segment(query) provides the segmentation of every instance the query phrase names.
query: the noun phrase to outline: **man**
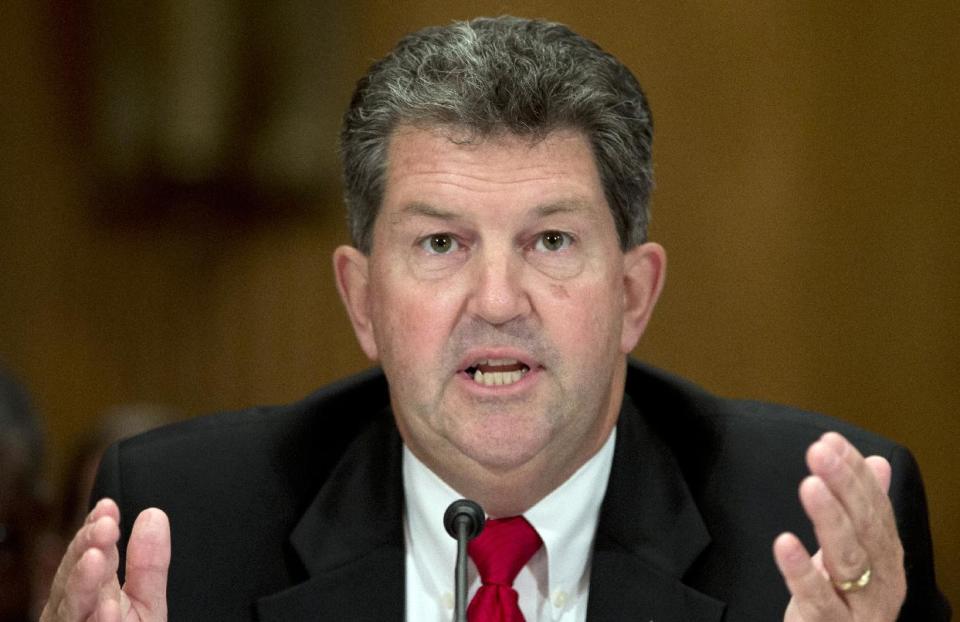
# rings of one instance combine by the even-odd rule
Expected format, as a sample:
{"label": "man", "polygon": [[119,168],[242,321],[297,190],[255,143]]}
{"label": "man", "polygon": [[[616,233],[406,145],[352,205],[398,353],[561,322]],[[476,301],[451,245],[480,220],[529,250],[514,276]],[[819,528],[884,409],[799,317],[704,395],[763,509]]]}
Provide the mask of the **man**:
{"label": "man", "polygon": [[360,81],[345,119],[342,146],[353,247],[341,247],[333,254],[337,285],[361,346],[383,369],[348,380],[292,406],[196,420],[114,446],[105,456],[98,482],[99,501],[64,558],[44,620],[157,620],[207,620],[450,619],[454,544],[440,525],[443,509],[460,495],[477,500],[492,519],[473,544],[471,620],[848,620],[949,619],[949,610],[934,581],[925,503],[917,469],[907,450],[840,422],[776,406],[723,400],[627,359],[645,329],[663,284],[665,252],[646,238],[653,130],[647,103],[635,79],[620,62],[561,25],[503,17],[428,29],[405,38]]}

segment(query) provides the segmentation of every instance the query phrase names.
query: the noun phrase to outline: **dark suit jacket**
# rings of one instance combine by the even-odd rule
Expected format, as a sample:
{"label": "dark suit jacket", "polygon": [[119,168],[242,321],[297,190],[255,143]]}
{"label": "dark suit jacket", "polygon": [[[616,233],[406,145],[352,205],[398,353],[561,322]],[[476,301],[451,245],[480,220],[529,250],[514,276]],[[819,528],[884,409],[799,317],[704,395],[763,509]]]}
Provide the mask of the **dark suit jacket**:
{"label": "dark suit jacket", "polygon": [[[112,496],[120,504],[125,535],[141,508],[162,507],[171,517],[173,549],[168,591],[171,620],[403,620],[404,605],[404,554],[401,443],[389,410],[386,381],[374,370],[323,389],[298,404],[200,418],[152,432],[112,447],[104,456],[95,496]],[[816,542],[797,498],[797,485],[805,475],[805,448],[825,430],[840,430],[865,453],[887,456],[894,469],[891,493],[906,554],[909,591],[901,620],[949,620],[949,608],[935,584],[925,498],[917,466],[905,448],[836,420],[765,403],[722,400],[667,374],[631,362],[608,489],[601,510],[593,557],[588,609],[589,621],[780,621],[789,596],[772,559],[771,543],[781,530],[795,531],[813,550]]]}

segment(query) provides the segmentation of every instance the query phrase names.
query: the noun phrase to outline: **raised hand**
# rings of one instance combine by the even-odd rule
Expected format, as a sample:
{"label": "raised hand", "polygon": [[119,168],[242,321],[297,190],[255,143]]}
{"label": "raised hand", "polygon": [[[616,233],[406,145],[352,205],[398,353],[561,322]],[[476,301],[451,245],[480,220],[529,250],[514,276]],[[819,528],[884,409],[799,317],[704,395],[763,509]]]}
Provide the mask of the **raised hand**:
{"label": "raised hand", "polygon": [[830,432],[811,445],[807,453],[807,463],[811,473],[800,485],[801,502],[814,527],[820,549],[812,558],[795,535],[788,533],[781,534],[774,543],[774,557],[792,597],[785,613],[785,622],[832,622],[863,621],[880,622],[896,620],[906,595],[906,579],[903,561],[903,548],[898,535],[893,510],[887,494],[890,483],[891,471],[889,463],[880,456],[863,457],[841,434]]}
{"label": "raised hand", "polygon": [[74,622],[94,620],[98,622],[159,622],[167,619],[166,590],[167,575],[170,559],[170,531],[167,516],[160,510],[153,508],[142,511],[134,523],[127,548],[126,581],[121,589],[117,575],[119,556],[117,545],[120,535],[118,507],[111,499],[102,499],[94,508],[71,542],[56,573],[48,601],[41,615],[41,622]]}

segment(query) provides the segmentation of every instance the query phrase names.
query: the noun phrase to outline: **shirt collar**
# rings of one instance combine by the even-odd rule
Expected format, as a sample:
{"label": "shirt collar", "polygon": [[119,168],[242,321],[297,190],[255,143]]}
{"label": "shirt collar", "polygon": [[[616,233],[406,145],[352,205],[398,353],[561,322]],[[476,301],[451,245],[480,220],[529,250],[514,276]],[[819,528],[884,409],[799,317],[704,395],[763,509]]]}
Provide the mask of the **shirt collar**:
{"label": "shirt collar", "polygon": [[446,533],[442,519],[445,511],[449,504],[462,497],[427,467],[404,444],[402,459],[402,469],[405,503],[405,535],[408,548],[417,551],[413,558],[419,576],[431,594],[441,594],[453,590],[453,570],[456,557],[456,542]]}
{"label": "shirt collar", "polygon": [[612,465],[616,432],[615,428],[600,450],[561,485],[524,513],[524,517],[534,526],[543,541],[547,556],[550,594],[559,586],[585,589],[589,578],[589,562],[601,505],[607,486]]}

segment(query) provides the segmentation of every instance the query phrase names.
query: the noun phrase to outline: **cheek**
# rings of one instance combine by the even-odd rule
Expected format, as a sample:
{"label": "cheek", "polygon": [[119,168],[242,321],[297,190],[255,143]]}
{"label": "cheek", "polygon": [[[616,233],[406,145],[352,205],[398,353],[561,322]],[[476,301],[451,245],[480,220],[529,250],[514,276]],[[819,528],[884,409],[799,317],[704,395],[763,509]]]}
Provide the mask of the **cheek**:
{"label": "cheek", "polygon": [[573,353],[577,356],[592,359],[604,356],[611,347],[619,348],[623,311],[621,301],[611,294],[616,290],[604,281],[583,286],[568,284],[551,284],[541,291],[539,312],[545,323],[554,327],[553,341]]}
{"label": "cheek", "polygon": [[456,318],[456,305],[449,298],[429,287],[425,288],[409,284],[379,291],[377,299],[377,319],[375,328],[383,362],[386,366],[392,361],[399,361],[407,369],[427,367],[439,357],[450,335],[452,325]]}
{"label": "cheek", "polygon": [[569,299],[570,295],[567,289],[564,285],[560,284],[551,284],[550,289],[553,297],[559,300],[564,300]]}

